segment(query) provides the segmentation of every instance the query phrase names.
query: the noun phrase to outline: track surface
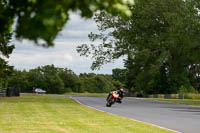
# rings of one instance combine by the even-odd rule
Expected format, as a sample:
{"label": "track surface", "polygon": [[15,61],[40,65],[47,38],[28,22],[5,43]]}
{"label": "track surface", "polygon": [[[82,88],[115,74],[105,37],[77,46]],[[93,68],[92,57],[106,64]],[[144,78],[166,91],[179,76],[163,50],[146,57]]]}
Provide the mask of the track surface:
{"label": "track surface", "polygon": [[200,108],[177,104],[154,101],[140,99],[132,98],[125,98],[123,99],[123,103],[121,104],[116,103],[111,107],[106,107],[106,99],[104,98],[92,97],[71,97],[74,99],[85,105],[107,112],[127,117],[133,119],[145,122],[156,125],[173,130],[184,133],[200,133]]}

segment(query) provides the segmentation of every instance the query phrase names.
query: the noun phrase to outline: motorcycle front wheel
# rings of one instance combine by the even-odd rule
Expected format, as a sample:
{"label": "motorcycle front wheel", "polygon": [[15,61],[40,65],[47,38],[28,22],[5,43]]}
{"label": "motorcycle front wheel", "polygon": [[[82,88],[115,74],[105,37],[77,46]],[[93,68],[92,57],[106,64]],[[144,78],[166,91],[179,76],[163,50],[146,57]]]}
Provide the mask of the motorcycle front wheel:
{"label": "motorcycle front wheel", "polygon": [[110,96],[107,101],[106,105],[107,107],[111,107],[112,103],[112,96]]}
{"label": "motorcycle front wheel", "polygon": [[108,102],[107,102],[106,106],[109,107],[111,107],[112,104]]}

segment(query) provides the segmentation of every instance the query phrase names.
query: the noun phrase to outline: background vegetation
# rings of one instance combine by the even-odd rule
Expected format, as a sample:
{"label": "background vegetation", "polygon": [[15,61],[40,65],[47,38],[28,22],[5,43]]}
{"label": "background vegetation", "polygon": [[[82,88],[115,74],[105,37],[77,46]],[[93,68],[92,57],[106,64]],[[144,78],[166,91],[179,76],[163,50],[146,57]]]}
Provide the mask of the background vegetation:
{"label": "background vegetation", "polygon": [[[77,50],[81,56],[90,56],[95,59],[92,65],[92,69],[98,69],[100,66],[122,57],[126,58],[124,61],[126,81],[126,87],[132,91],[141,95],[154,94],[189,93],[187,92],[195,93],[200,90],[200,36],[200,16],[199,12],[200,8],[200,3],[195,0],[166,0],[162,1],[158,0],[135,0],[135,4],[130,8],[133,16],[126,18],[119,16],[113,16],[103,11],[95,15],[94,19],[98,26],[99,33],[92,33],[88,35],[91,42],[91,44],[84,44],[78,47]],[[99,45],[94,45],[94,41],[98,40]]]}
{"label": "background vegetation", "polygon": [[182,86],[180,88],[176,88],[172,93],[171,88],[166,88],[164,93],[163,90],[158,91],[152,88],[152,92],[146,92],[148,88],[143,88],[146,90],[138,89],[137,90],[132,87],[130,88],[130,84],[134,84],[135,81],[130,79],[127,69],[121,69],[117,68],[112,70],[112,74],[106,74],[84,73],[80,73],[79,75],[75,74],[72,70],[65,68],[60,68],[56,67],[53,65],[45,65],[47,66],[38,67],[34,69],[28,70],[30,71],[22,70],[24,71],[18,70],[13,70],[13,71],[4,81],[3,87],[13,87],[20,88],[22,92],[32,92],[33,87],[34,88],[41,88],[47,91],[47,93],[58,94],[68,93],[73,92],[81,93],[85,92],[92,93],[107,93],[111,91],[111,90],[115,90],[121,88],[125,88],[129,90],[131,92],[138,96],[142,96],[152,94],[178,94],[176,93],[184,94],[185,98],[186,98],[190,95],[186,93],[194,93],[198,94],[199,93],[199,89],[192,86],[189,88]]}
{"label": "background vegetation", "polygon": [[[124,87],[129,89],[130,91],[139,95],[158,94],[187,93],[198,93],[200,90],[200,14],[200,3],[196,0],[166,0],[162,1],[158,0],[112,0],[108,3],[106,0],[98,1],[100,0],[88,1],[75,1],[69,0],[59,1],[53,1],[21,0],[17,2],[10,0],[0,0],[0,28],[0,87],[18,87],[24,90],[34,87],[39,87],[45,89],[49,93],[82,92],[107,92],[115,88]],[[125,69],[114,69],[112,75],[92,74],[83,74],[77,75],[66,68],[57,68],[52,65],[40,67],[27,71],[22,71],[14,70],[12,75],[13,67],[8,65],[6,60],[12,52],[15,46],[10,44],[10,42],[13,32],[17,39],[28,39],[33,41],[38,45],[45,47],[54,46],[53,42],[57,35],[62,29],[69,19],[69,11],[79,11],[82,18],[91,18],[95,13],[94,20],[97,24],[99,33],[92,33],[88,35],[92,43],[97,40],[102,43],[97,45],[91,44],[84,44],[78,47],[77,50],[81,56],[87,56],[91,55],[94,60],[91,69],[98,69],[100,66],[122,57],[124,57],[124,65]],[[15,32],[11,29],[15,26]],[[16,20],[16,24],[14,26],[14,20]]]}
{"label": "background vegetation", "polygon": [[73,71],[66,68],[60,68],[56,67],[53,65],[45,65],[47,66],[38,67],[34,69],[32,69],[28,71],[23,70],[23,71],[18,70],[14,70],[11,76],[8,77],[7,82],[7,87],[15,87],[20,88],[22,92],[29,92],[34,88],[41,88],[47,91],[47,93],[59,94],[69,92],[80,92],[101,93],[108,92],[115,89],[119,89],[119,88],[124,86],[124,84],[112,77],[112,75],[105,74],[83,73],[79,74],[81,75],[76,75]]}

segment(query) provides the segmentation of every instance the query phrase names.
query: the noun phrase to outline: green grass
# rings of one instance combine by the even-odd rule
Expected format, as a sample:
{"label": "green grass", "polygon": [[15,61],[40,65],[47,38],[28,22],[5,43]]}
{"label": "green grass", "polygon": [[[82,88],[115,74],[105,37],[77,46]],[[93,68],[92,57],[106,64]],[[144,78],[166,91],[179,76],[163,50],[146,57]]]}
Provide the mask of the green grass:
{"label": "green grass", "polygon": [[5,98],[0,98],[0,133],[170,133],[171,131],[159,128],[139,122],[134,121],[127,118],[122,117],[109,114],[92,109],[77,103],[73,100],[69,98],[58,97],[46,96],[40,96],[37,95],[33,96],[25,96],[8,98],[4,97]]}
{"label": "green grass", "polygon": [[72,96],[83,96],[96,97],[107,97],[108,95],[108,93],[76,93],[72,92],[70,93],[66,93],[63,95]]}
{"label": "green grass", "polygon": [[200,100],[188,99],[169,99],[155,98],[148,98],[151,100],[155,100],[159,101],[168,102],[180,104],[182,104],[194,106],[200,106]]}
{"label": "green grass", "polygon": [[[148,95],[149,98],[165,98],[165,97],[173,99],[180,99],[180,98],[179,94],[165,94],[167,95],[163,94],[156,94],[152,95]],[[183,95],[184,95],[184,99],[187,99],[200,100],[200,94],[189,93],[183,94],[181,96],[181,100]]]}

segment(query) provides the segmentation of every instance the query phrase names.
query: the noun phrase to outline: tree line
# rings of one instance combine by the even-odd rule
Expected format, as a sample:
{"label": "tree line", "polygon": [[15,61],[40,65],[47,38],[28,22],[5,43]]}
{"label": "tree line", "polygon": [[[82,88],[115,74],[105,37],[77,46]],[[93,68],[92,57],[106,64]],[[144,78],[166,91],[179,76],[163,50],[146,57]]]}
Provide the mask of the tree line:
{"label": "tree line", "polygon": [[26,92],[30,91],[34,88],[41,88],[47,91],[47,93],[60,94],[68,92],[77,92],[82,93],[80,92],[101,93],[106,93],[112,90],[117,89],[124,86],[120,81],[116,80],[111,76],[113,75],[105,74],[85,73],[81,73],[77,75],[71,70],[67,68],[62,68],[56,67],[53,65],[48,65],[40,67],[39,67],[32,69],[28,71],[24,70],[22,71],[18,70],[14,70],[12,74],[12,75],[7,78],[7,87],[13,87],[20,88],[22,92]]}

